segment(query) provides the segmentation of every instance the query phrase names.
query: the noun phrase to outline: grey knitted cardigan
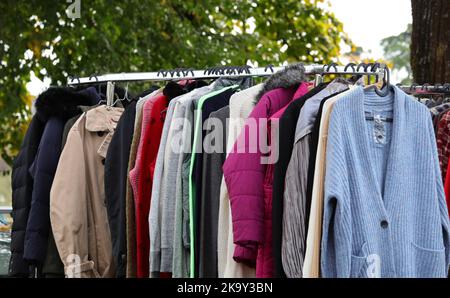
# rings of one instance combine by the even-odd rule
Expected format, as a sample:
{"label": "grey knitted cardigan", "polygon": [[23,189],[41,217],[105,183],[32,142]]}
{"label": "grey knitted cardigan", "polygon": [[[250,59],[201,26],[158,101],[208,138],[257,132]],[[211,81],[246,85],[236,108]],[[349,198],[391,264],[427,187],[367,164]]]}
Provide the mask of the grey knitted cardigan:
{"label": "grey knitted cardigan", "polygon": [[[365,91],[361,86],[345,93],[336,103],[331,114],[328,135],[324,203],[323,232],[321,250],[321,268],[323,277],[446,277],[450,258],[449,214],[447,210],[439,167],[435,138],[430,114],[427,108],[410,97],[395,86],[391,96],[380,97],[372,91]],[[366,121],[365,112],[371,113],[378,119],[377,115],[393,118],[393,122]]]}

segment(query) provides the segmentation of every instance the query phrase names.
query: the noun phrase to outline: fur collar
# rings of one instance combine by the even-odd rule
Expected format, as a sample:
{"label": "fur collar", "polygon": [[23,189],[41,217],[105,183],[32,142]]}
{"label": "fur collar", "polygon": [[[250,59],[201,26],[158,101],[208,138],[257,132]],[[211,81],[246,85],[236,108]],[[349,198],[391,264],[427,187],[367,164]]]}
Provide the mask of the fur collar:
{"label": "fur collar", "polygon": [[100,97],[95,88],[90,87],[79,91],[69,87],[51,87],[39,95],[35,102],[36,113],[44,120],[48,119],[50,117],[58,117],[64,119],[69,119],[80,113],[79,106],[91,106],[96,104],[100,101]]}
{"label": "fur collar", "polygon": [[302,63],[292,64],[287,66],[282,70],[275,73],[265,81],[263,87],[256,98],[257,103],[263,95],[269,91],[279,88],[289,88],[298,85],[306,80],[305,69]]}

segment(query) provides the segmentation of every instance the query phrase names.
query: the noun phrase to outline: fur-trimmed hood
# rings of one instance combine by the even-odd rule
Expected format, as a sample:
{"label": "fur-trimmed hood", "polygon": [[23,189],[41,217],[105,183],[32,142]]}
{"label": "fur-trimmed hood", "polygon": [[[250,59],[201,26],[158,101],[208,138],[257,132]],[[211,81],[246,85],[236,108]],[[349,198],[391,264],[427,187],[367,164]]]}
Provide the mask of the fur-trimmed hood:
{"label": "fur-trimmed hood", "polygon": [[69,119],[80,113],[79,106],[91,106],[97,104],[100,100],[100,96],[95,88],[91,87],[78,91],[69,87],[51,87],[39,95],[35,102],[36,114],[44,120],[54,116],[64,119]]}
{"label": "fur-trimmed hood", "polygon": [[275,73],[265,81],[262,89],[256,98],[257,98],[257,103],[263,95],[269,91],[279,88],[289,88],[298,85],[306,80],[305,69],[303,63],[292,64],[287,66],[282,70]]}

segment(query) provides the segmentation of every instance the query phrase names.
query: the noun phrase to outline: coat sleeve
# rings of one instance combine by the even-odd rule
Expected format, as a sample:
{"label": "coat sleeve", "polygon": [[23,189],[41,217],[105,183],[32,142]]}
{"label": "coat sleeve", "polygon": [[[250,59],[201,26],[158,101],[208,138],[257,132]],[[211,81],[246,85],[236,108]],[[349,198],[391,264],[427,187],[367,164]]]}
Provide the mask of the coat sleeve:
{"label": "coat sleeve", "polygon": [[255,264],[257,253],[257,246],[263,242],[264,230],[264,179],[267,165],[262,162],[263,155],[260,146],[261,130],[259,126],[261,119],[267,119],[267,110],[257,105],[247,120],[239,136],[223,166],[223,171],[226,184],[229,193],[233,226],[233,238],[236,245],[234,253],[234,260],[238,262],[243,262],[251,265]]}
{"label": "coat sleeve", "polygon": [[88,226],[89,222],[87,208],[87,193],[86,172],[84,156],[84,148],[81,135],[76,124],[70,132],[68,136],[67,143],[62,152],[51,191],[50,200],[50,215],[52,228],[57,248],[64,266],[66,276],[71,277],[97,277],[99,276],[94,267],[94,263],[89,257],[89,251]]}
{"label": "coat sleeve", "polygon": [[305,207],[306,179],[304,179],[308,169],[308,162],[309,150],[309,136],[305,136],[305,139],[299,140],[295,145],[287,169],[283,199],[282,228],[281,259],[284,271],[287,277],[292,278],[301,278],[302,274],[303,262],[305,255],[306,227],[304,223],[305,221]]}
{"label": "coat sleeve", "polygon": [[322,230],[321,253],[321,270],[323,278],[348,278],[351,274],[351,260],[352,238],[351,215],[349,200],[348,183],[347,178],[345,156],[341,141],[342,140],[341,133],[342,125],[338,121],[339,116],[335,115],[336,109],[334,109],[331,116],[328,132],[328,137],[326,153],[326,168],[324,194],[324,206]]}
{"label": "coat sleeve", "polygon": [[30,264],[43,265],[46,256],[50,226],[49,209],[50,191],[61,151],[61,142],[64,124],[61,119],[51,118],[48,121],[41,140],[38,153],[34,162],[30,170],[34,179],[31,205],[25,237],[25,242],[24,257]]}

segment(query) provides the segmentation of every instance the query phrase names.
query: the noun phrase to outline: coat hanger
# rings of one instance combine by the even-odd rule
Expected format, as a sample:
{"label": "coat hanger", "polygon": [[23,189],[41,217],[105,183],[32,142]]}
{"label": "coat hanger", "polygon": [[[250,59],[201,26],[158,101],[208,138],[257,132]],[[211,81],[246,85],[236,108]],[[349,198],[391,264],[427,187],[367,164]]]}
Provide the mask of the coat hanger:
{"label": "coat hanger", "polygon": [[91,80],[93,76],[95,78],[97,87],[98,94],[101,94],[101,84],[99,82],[98,76],[95,74],[91,74],[91,76],[89,76],[89,80]]}
{"label": "coat hanger", "polygon": [[[348,63],[344,68],[344,72],[347,72],[348,68],[351,67],[354,74],[355,72],[356,74],[356,67],[359,66],[355,63]],[[355,75],[355,74],[348,80],[354,84],[355,84],[364,76],[360,75]]]}
{"label": "coat hanger", "polygon": [[117,98],[112,104],[112,106],[114,106],[120,101],[125,101],[125,100],[129,102],[131,101],[131,100],[128,95],[129,82],[127,82],[125,89],[124,99],[123,97],[122,99],[117,96]]}
{"label": "coat hanger", "polygon": [[106,90],[106,103],[108,107],[109,107],[113,106],[114,100],[114,93],[115,83],[113,82],[108,81],[107,83]]}
{"label": "coat hanger", "polygon": [[[389,84],[390,80],[390,75],[389,70],[386,65],[382,65],[379,63],[375,63],[373,64],[368,64],[366,68],[365,69],[366,73],[368,67],[372,67],[371,70],[373,72],[378,68],[383,68],[385,73],[385,74],[382,81],[377,80],[379,79],[378,75],[375,76],[376,80],[376,82],[364,88],[364,91],[373,90],[374,90],[376,94],[382,97],[386,97],[389,93],[392,88],[393,87]],[[373,116],[366,116],[366,121],[370,121],[394,122],[392,118],[383,117],[379,117],[375,118],[375,116],[371,115]],[[381,81],[382,85],[380,88],[378,87]],[[369,85],[370,83],[370,75],[369,77]]]}
{"label": "coat hanger", "polygon": [[[380,96],[381,97],[385,97],[390,94],[388,93],[391,91],[392,87],[390,84],[390,72],[388,68],[385,64],[375,63],[371,65],[369,63],[365,69],[365,70],[370,66],[372,66],[371,70],[372,72],[376,70],[377,68],[381,68],[383,69],[385,74],[384,75],[382,81],[378,81],[378,76],[376,76],[377,82],[368,86],[364,88],[365,91],[374,90],[376,94]],[[382,86],[379,86],[381,82]],[[370,80],[369,78],[369,82],[370,84]]]}
{"label": "coat hanger", "polygon": [[[70,82],[74,82],[76,79],[78,82],[79,85],[80,83],[80,77],[78,76],[70,76],[69,75],[68,80],[70,80]],[[76,89],[75,85],[69,85],[69,87]]]}

